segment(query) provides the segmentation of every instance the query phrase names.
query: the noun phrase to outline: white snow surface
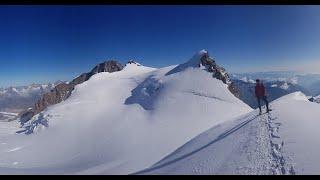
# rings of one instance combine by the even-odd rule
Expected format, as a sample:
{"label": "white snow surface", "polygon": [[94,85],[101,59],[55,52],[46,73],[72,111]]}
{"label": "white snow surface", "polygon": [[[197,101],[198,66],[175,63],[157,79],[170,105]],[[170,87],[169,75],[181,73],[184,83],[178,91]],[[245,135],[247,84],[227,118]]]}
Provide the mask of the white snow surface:
{"label": "white snow surface", "polygon": [[289,87],[288,83],[287,82],[283,83],[280,87],[282,89],[287,90]]}
{"label": "white snow surface", "polygon": [[20,129],[17,121],[5,122],[0,121],[0,174],[320,174],[320,142],[318,142],[320,121],[320,104],[309,102],[307,96],[300,92],[290,94],[273,101],[270,105],[273,110],[271,113],[258,116],[258,110],[254,111],[241,101],[233,96],[222,81],[212,78],[211,74],[199,68],[189,66],[168,75],[167,73],[178,66],[174,66],[158,69],[128,64],[122,71],[111,73],[100,73],[95,75],[87,81],[77,86],[68,99],[56,105],[52,106],[33,118],[26,126],[32,127],[33,134],[27,135],[14,133]]}
{"label": "white snow surface", "polygon": [[17,116],[18,114],[17,113],[5,112],[0,112],[0,114],[2,114],[12,116]]}
{"label": "white snow surface", "polygon": [[252,112],[228,122],[217,125],[190,141],[170,155],[149,168],[136,174],[319,174],[320,170],[320,158],[319,153],[320,147],[320,143],[318,139],[320,135],[319,128],[320,124],[319,115],[320,117],[319,104],[309,102],[306,96],[300,92],[295,92],[272,102],[271,106],[273,110],[270,114],[265,114],[257,116],[258,111]]}
{"label": "white snow surface", "polygon": [[191,68],[195,68],[199,66],[200,62],[200,59],[204,56],[202,55],[209,53],[205,50],[202,50],[200,51],[193,56],[190,60],[182,64],[177,65],[176,67],[169,71],[168,71],[166,75],[168,75],[183,71],[186,69]]}
{"label": "white snow surface", "polygon": [[19,114],[14,113],[4,112],[0,112],[0,121],[11,121],[16,119],[18,115]]}
{"label": "white snow surface", "polygon": [[173,152],[181,146],[209,128],[228,121],[251,111],[251,108],[231,94],[226,85],[222,81],[212,78],[212,74],[197,68],[190,67],[170,75],[164,75],[177,66],[173,66],[158,69],[128,64],[122,71],[111,73],[98,73],[85,82],[77,86],[68,99],[47,109],[39,115],[34,117],[31,123],[44,120],[48,121],[48,127],[39,125],[34,128],[33,134],[29,135],[22,134],[1,136],[0,155],[0,174],[127,174],[134,173],[149,167]]}
{"label": "white snow surface", "polygon": [[276,118],[274,122],[279,124],[278,133],[284,143],[283,149],[286,160],[292,164],[294,167],[296,174],[319,174],[320,170],[320,158],[319,154],[320,148],[320,143],[318,137],[320,137],[319,127],[320,125],[320,104],[310,102],[304,94],[300,92],[297,92],[292,94],[288,95],[277,100],[273,103],[273,107],[275,110],[273,113]]}

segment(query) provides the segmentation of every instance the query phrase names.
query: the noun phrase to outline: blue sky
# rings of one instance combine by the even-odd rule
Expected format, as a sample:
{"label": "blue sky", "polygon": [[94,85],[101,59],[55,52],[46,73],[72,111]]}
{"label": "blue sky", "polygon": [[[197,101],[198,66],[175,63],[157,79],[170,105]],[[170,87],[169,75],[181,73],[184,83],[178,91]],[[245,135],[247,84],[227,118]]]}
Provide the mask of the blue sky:
{"label": "blue sky", "polygon": [[218,64],[222,65],[230,72],[262,71],[271,70],[294,70],[317,71],[320,66],[319,60],[320,54],[320,6],[197,6],[158,6],[143,5],[127,6],[83,6],[0,6],[0,87],[27,84],[34,82],[46,82],[58,80],[69,80],[83,72],[87,72],[95,65],[105,60],[116,59],[123,63],[130,59],[135,59],[146,66],[161,67],[185,62],[196,52],[202,49],[208,50],[211,56],[215,57]]}

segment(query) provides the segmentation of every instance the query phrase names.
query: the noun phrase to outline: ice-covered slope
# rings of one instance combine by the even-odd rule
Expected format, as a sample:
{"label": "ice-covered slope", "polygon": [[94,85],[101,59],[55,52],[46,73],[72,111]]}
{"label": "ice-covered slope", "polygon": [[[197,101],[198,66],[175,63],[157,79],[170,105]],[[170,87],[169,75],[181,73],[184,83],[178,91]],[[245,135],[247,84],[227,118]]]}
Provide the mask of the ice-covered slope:
{"label": "ice-covered slope", "polygon": [[253,112],[229,122],[217,125],[190,141],[173,153],[151,167],[143,171],[138,172],[138,174],[319,174],[320,170],[320,143],[317,138],[320,136],[319,125],[320,108],[319,104],[309,102],[306,96],[300,92],[294,92],[275,101],[271,104],[273,111],[268,115],[257,116],[257,111]]}
{"label": "ice-covered slope", "polygon": [[0,148],[0,174],[28,173],[45,174],[129,174],[149,167],[169,154],[202,132],[217,124],[224,122],[251,111],[249,107],[233,95],[228,89],[227,85],[221,81],[212,77],[210,73],[199,68],[189,67],[166,76],[175,66],[158,69],[150,68],[129,63],[122,71],[111,73],[98,73],[85,82],[77,86],[70,97],[66,100],[49,108],[34,118],[30,125],[39,125],[34,128],[29,128],[30,132],[34,129],[34,133],[28,136],[21,134],[17,136],[11,136],[3,139],[4,144]]}

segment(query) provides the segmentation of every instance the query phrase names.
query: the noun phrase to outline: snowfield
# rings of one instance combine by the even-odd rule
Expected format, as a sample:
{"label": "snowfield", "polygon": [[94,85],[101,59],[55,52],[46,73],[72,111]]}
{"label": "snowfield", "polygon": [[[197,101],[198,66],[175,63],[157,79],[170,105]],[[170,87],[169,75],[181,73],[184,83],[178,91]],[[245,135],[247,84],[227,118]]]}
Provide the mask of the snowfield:
{"label": "snowfield", "polygon": [[17,113],[4,112],[0,112],[0,121],[11,121],[16,119],[18,115]]}
{"label": "snowfield", "polygon": [[100,73],[93,76],[87,81],[77,86],[68,99],[58,104],[51,106],[20,128],[17,121],[5,122],[0,120],[0,174],[280,174],[320,174],[320,143],[317,139],[320,135],[319,127],[320,123],[320,104],[311,102],[303,93],[297,92],[281,97],[271,103],[272,112],[258,116],[258,111],[254,110],[237,98],[228,90],[228,86],[221,81],[212,77],[211,73],[197,67],[196,63],[205,51],[201,51],[184,64],[157,69],[135,64],[129,64],[121,71],[110,73]]}
{"label": "snowfield", "polygon": [[320,143],[317,138],[320,134],[318,128],[320,124],[319,117],[320,113],[319,108],[319,104],[309,102],[306,96],[300,92],[296,92],[283,97],[271,103],[273,111],[269,114],[264,114],[257,117],[258,111],[255,111],[231,121],[217,125],[193,139],[168,156],[151,167],[137,173],[138,174],[319,174],[320,170],[320,158],[318,154],[320,147]]}
{"label": "snowfield", "polygon": [[284,143],[283,150],[283,154],[285,155],[285,159],[293,165],[296,173],[299,174],[320,174],[320,155],[319,157],[320,143],[318,137],[320,137],[319,127],[320,127],[320,104],[310,102],[306,96],[300,92],[297,92],[292,94],[288,95],[277,100],[273,103],[273,107],[275,110],[273,113],[275,118],[274,123],[278,125],[275,130],[276,130]]}
{"label": "snowfield", "polygon": [[187,67],[174,72],[170,71],[178,66],[173,66],[157,69],[129,64],[122,71],[111,73],[100,73],[95,75],[87,81],[77,86],[70,97],[65,101],[49,108],[39,115],[34,117],[32,121],[25,125],[27,135],[23,134],[8,136],[1,139],[4,144],[0,146],[0,174],[131,174],[149,167],[173,152],[178,148],[198,135],[213,126],[226,122],[251,111],[252,109],[234,96],[222,81],[213,78],[211,74],[199,68]]}

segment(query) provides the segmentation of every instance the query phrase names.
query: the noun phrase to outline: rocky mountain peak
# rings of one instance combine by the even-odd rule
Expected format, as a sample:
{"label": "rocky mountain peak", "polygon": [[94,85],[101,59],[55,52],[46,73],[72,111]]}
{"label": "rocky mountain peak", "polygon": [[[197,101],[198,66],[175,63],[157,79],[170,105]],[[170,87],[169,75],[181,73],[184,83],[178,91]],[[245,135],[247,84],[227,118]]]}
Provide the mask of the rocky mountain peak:
{"label": "rocky mountain peak", "polygon": [[98,73],[104,72],[108,72],[112,73],[113,72],[120,71],[123,69],[123,65],[114,60],[110,60],[112,61],[106,61],[95,66],[90,72],[81,74],[81,75],[74,79],[70,82],[61,82],[56,85],[50,92],[44,94],[35,104],[33,108],[26,111],[20,115],[20,120],[22,124],[23,124],[28,121],[35,115],[39,113],[48,107],[52,105],[57,104],[65,100],[70,96],[76,85],[80,84],[88,80],[89,78]]}
{"label": "rocky mountain peak", "polygon": [[224,83],[228,85],[229,90],[238,98],[240,94],[239,91],[232,82],[228,74],[224,68],[218,65],[214,59],[209,55],[208,51],[204,50],[202,50],[197,53],[187,62],[179,65],[175,68],[170,71],[165,75],[168,75],[173,74],[184,70],[191,67],[196,68],[202,68],[212,74],[213,77],[220,80]]}
{"label": "rocky mountain peak", "polygon": [[199,67],[203,66],[208,72],[213,73],[213,76],[218,79],[223,81],[225,84],[229,84],[231,83],[230,78],[228,74],[225,69],[217,64],[216,63],[214,59],[210,57],[208,52],[205,51],[202,55],[200,59],[199,66]]}
{"label": "rocky mountain peak", "polygon": [[216,78],[220,80],[224,83],[228,85],[228,87],[229,91],[237,97],[239,98],[240,96],[240,92],[239,90],[231,80],[229,75],[224,68],[218,65],[213,58],[210,57],[208,52],[206,51],[202,51],[202,55],[200,59],[199,66],[199,67],[203,66],[208,72],[212,73],[214,78]]}
{"label": "rocky mountain peak", "polygon": [[133,60],[130,60],[126,63],[129,64],[134,64],[138,66],[141,66],[141,64]]}
{"label": "rocky mountain peak", "polygon": [[90,73],[93,75],[94,74],[100,73],[103,72],[110,72],[110,73],[122,70],[123,69],[123,65],[118,62],[114,60],[109,60],[111,61],[106,61],[97,65],[92,69]]}

